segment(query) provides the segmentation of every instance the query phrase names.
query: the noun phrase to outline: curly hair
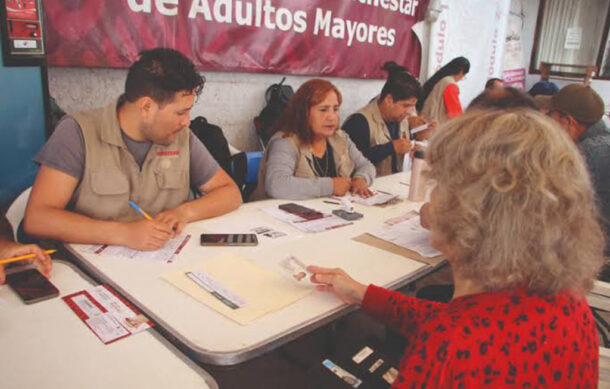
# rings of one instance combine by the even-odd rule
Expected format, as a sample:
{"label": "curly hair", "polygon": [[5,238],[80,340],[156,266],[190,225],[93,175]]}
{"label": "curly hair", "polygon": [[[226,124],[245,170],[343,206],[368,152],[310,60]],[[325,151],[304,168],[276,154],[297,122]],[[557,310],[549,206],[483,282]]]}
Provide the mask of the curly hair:
{"label": "curly hair", "polygon": [[291,98],[288,105],[275,125],[273,132],[281,131],[287,135],[292,134],[296,134],[301,142],[310,145],[313,141],[314,135],[309,123],[309,116],[310,108],[322,102],[331,91],[337,95],[339,106],[342,102],[342,96],[337,87],[327,80],[319,79],[311,79],[302,84]]}
{"label": "curly hair", "polygon": [[527,109],[472,111],[442,126],[432,138],[426,156],[431,169],[429,175],[438,182],[433,205],[435,218],[433,226],[453,252],[452,264],[460,275],[478,282],[489,290],[496,290],[521,287],[536,293],[551,294],[560,290],[588,291],[603,262],[604,239],[599,221],[599,215],[586,165],[577,148],[561,128],[540,113]]}

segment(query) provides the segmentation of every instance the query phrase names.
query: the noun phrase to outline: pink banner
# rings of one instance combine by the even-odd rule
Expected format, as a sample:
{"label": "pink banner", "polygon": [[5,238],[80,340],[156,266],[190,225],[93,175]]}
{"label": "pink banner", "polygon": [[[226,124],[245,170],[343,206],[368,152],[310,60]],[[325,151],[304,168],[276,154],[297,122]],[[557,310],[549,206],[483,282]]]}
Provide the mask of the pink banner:
{"label": "pink banner", "polygon": [[174,48],[182,52],[194,61],[198,69],[244,72],[279,73],[364,78],[383,78],[387,75],[379,69],[385,61],[394,60],[418,75],[421,59],[421,46],[411,28],[417,22],[423,20],[429,0],[164,0],[61,0],[44,0],[47,55],[49,65],[58,66],[117,67],[126,69],[136,58],[139,51],[161,46]]}
{"label": "pink banner", "polygon": [[506,86],[510,86],[524,91],[525,87],[526,73],[524,68],[520,69],[504,70],[502,74],[503,79]]}

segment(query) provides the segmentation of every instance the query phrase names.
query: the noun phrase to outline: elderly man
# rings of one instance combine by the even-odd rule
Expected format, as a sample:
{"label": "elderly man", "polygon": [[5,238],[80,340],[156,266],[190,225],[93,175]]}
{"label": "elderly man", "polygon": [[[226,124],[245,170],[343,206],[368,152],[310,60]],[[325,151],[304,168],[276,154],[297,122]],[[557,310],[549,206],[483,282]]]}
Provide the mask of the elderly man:
{"label": "elderly man", "polygon": [[610,232],[610,130],[602,119],[605,107],[603,100],[590,86],[579,84],[572,84],[564,87],[551,99],[551,108],[548,114],[562,126],[578,146],[587,163],[596,194],[606,234],[606,255],[610,254],[609,236]]}

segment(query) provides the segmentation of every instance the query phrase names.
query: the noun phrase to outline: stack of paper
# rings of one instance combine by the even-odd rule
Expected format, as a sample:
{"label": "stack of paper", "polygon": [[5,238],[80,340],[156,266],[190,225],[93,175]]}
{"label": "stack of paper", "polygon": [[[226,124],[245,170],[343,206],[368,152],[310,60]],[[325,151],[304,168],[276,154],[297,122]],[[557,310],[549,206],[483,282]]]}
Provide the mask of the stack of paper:
{"label": "stack of paper", "polygon": [[404,248],[412,250],[425,257],[433,257],[442,254],[430,245],[430,235],[429,231],[420,226],[420,217],[414,217],[369,233],[380,239],[387,241]]}

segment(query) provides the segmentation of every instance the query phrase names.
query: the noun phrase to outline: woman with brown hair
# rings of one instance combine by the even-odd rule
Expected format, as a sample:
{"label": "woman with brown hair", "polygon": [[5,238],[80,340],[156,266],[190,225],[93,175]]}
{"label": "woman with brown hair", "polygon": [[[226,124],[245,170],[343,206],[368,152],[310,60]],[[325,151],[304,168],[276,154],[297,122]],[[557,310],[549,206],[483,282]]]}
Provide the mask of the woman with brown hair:
{"label": "woman with brown hair", "polygon": [[339,108],[342,101],[341,93],[331,82],[319,79],[313,79],[304,83],[293,96],[278,123],[275,134],[270,139],[259,173],[258,186],[253,196],[256,200],[267,196],[288,199],[305,199],[333,195],[342,196],[349,191],[367,198],[371,193],[368,188],[375,176],[375,168],[360,152],[345,133],[339,129]]}
{"label": "woman with brown hair", "polygon": [[312,267],[312,281],[320,284],[317,288],[331,290],[346,302],[362,304],[364,310],[398,330],[408,339],[395,388],[427,387],[442,388],[551,387],[555,388],[596,387],[598,378],[598,343],[596,327],[585,297],[603,261],[604,240],[590,180],[582,157],[565,133],[546,117],[530,109],[472,111],[442,126],[432,138],[426,156],[431,169],[429,176],[437,182],[428,208],[431,245],[444,253],[451,265],[455,286],[454,297],[447,305],[405,296],[373,285],[366,286],[352,279],[343,270]]}

